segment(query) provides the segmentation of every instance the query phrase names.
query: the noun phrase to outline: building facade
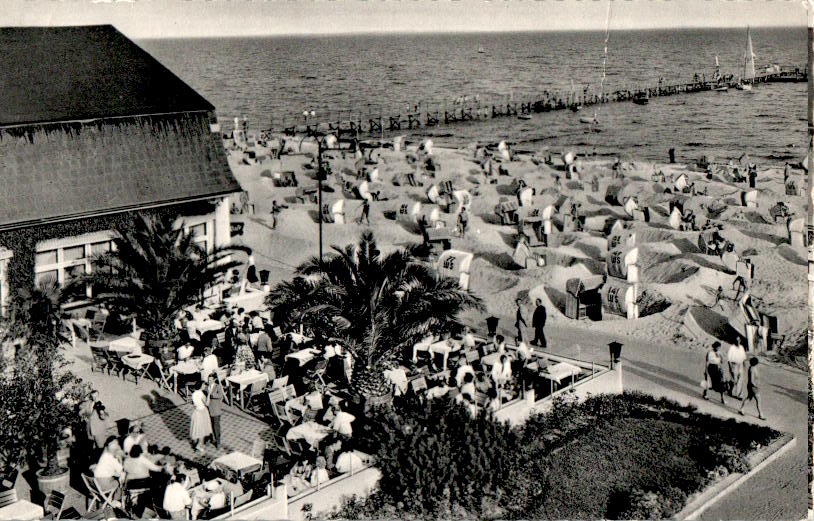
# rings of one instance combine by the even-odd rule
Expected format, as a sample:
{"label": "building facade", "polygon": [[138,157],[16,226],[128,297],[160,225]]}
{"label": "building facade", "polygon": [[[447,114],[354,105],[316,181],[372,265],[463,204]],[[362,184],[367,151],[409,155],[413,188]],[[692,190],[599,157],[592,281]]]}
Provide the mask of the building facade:
{"label": "building facade", "polygon": [[159,62],[111,26],[0,28],[0,128],[0,280],[0,306],[5,307],[15,292],[50,279],[62,284],[93,269],[92,256],[110,249],[115,224],[135,213],[169,212],[178,217],[178,223],[193,232],[200,244],[208,248],[230,244],[229,196],[241,190],[228,165],[212,105]]}

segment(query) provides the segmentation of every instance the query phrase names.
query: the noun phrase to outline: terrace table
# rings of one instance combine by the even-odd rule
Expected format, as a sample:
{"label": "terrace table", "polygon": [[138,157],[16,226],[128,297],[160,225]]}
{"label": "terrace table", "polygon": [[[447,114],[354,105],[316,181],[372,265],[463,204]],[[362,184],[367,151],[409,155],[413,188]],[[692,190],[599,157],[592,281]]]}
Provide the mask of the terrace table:
{"label": "terrace table", "polygon": [[293,343],[298,345],[305,342],[312,340],[312,338],[299,333],[291,332],[286,334]]}
{"label": "terrace table", "polygon": [[309,421],[290,428],[286,434],[286,440],[293,441],[299,439],[303,439],[315,448],[331,431],[329,427],[324,426],[314,421]]}
{"label": "terrace table", "polygon": [[143,342],[130,336],[125,336],[114,340],[109,343],[108,350],[121,353],[125,353],[138,354],[142,352]]}
{"label": "terrace table", "polygon": [[301,368],[316,357],[320,352],[320,350],[315,348],[306,348],[286,355],[286,359],[292,360],[296,360]]}
{"label": "terrace table", "polygon": [[43,507],[26,500],[19,500],[13,503],[0,508],[0,520],[11,520],[28,521],[36,519],[42,519],[44,516],[44,512]]}
{"label": "terrace table", "polygon": [[317,390],[308,394],[287,400],[284,407],[296,410],[302,415],[308,406],[313,410],[321,410],[324,408],[323,397]]}
{"label": "terrace table", "polygon": [[229,393],[230,398],[232,394],[232,387],[237,387],[240,398],[240,406],[242,410],[244,407],[244,401],[243,392],[247,386],[263,381],[268,382],[268,374],[257,370],[258,369],[251,369],[241,373],[230,375],[226,380],[230,387]]}
{"label": "terrace table", "polygon": [[173,377],[173,382],[174,392],[178,393],[177,379],[178,381],[178,374],[187,375],[198,373],[201,371],[201,361],[196,359],[188,359],[180,362],[169,368],[169,370]]}
{"label": "terrace table", "polygon": [[236,472],[240,475],[258,470],[262,467],[263,462],[260,460],[244,453],[236,451],[219,457],[211,462],[210,466],[215,467],[219,467],[223,469]]}
{"label": "terrace table", "polygon": [[187,325],[195,329],[199,336],[207,332],[212,331],[220,331],[225,329],[225,325],[222,321],[214,320],[209,318],[205,318],[200,320],[189,321]]}
{"label": "terrace table", "polygon": [[155,360],[154,356],[140,353],[135,354],[130,354],[121,357],[123,363],[132,369],[138,372],[138,376],[144,377],[146,372],[149,367]]}
{"label": "terrace table", "polygon": [[457,351],[461,347],[453,345],[447,340],[440,340],[440,341],[433,343],[429,346],[429,350],[432,355],[437,353],[443,355],[443,371],[447,371],[447,364],[450,352]]}
{"label": "terrace table", "polygon": [[562,379],[572,376],[578,375],[582,372],[580,368],[567,362],[562,362],[549,366],[545,372],[541,373],[541,375],[555,381],[559,384],[561,383]]}

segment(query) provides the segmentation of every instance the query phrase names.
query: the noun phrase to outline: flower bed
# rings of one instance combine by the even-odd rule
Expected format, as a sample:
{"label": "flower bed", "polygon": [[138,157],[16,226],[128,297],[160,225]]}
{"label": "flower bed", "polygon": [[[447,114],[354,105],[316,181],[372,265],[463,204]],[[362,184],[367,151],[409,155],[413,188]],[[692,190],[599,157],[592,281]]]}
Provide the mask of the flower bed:
{"label": "flower bed", "polygon": [[397,403],[393,410],[379,411],[362,436],[378,449],[377,458],[382,475],[378,490],[366,499],[350,499],[336,516],[354,518],[408,517],[422,519],[471,517],[584,519],[593,518],[667,518],[682,510],[690,495],[704,489],[724,475],[749,470],[748,453],[768,444],[781,434],[768,428],[698,413],[691,407],[637,393],[593,396],[580,403],[560,398],[548,414],[531,416],[524,425],[511,429],[482,414],[473,419],[457,405],[444,400],[422,405],[410,402]]}

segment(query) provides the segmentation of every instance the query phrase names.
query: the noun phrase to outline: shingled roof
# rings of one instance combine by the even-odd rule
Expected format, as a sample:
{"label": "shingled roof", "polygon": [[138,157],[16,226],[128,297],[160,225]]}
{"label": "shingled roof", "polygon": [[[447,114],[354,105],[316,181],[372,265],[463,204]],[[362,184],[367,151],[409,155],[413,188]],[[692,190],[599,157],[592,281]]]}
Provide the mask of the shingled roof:
{"label": "shingled roof", "polygon": [[108,213],[217,197],[241,190],[229,167],[219,135],[210,131],[208,113],[187,113],[69,123],[0,128],[0,223],[0,230],[59,220],[66,220]]}
{"label": "shingled roof", "polygon": [[19,124],[91,119],[105,117],[159,114],[174,112],[213,111],[215,107],[150,55],[110,25],[72,27],[32,27],[0,28],[0,126]]}

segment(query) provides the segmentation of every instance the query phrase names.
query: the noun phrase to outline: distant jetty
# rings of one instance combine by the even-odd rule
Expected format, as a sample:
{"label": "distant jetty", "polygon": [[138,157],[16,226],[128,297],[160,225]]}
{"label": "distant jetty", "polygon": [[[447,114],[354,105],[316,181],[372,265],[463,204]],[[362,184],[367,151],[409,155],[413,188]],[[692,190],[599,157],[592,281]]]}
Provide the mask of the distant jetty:
{"label": "distant jetty", "polygon": [[745,81],[730,75],[715,80],[696,74],[692,82],[668,84],[661,81],[655,86],[630,88],[592,95],[587,89],[580,95],[573,92],[563,95],[558,92],[545,91],[532,99],[517,101],[510,99],[487,101],[475,96],[464,96],[452,101],[423,101],[402,105],[405,110],[393,109],[388,111],[370,106],[355,110],[328,110],[319,113],[320,120],[307,124],[289,124],[284,121],[282,127],[275,126],[269,130],[290,135],[307,134],[316,128],[342,136],[375,137],[385,131],[394,132],[434,127],[502,117],[517,117],[546,112],[572,109],[614,102],[634,102],[639,99],[650,99],[659,97],[710,91],[733,89],[742,84],[804,82],[808,81],[808,70],[797,67],[776,66],[768,67],[752,79]]}

